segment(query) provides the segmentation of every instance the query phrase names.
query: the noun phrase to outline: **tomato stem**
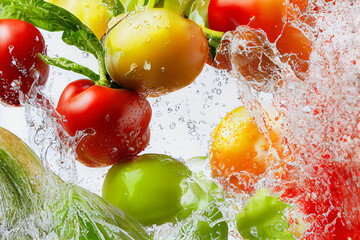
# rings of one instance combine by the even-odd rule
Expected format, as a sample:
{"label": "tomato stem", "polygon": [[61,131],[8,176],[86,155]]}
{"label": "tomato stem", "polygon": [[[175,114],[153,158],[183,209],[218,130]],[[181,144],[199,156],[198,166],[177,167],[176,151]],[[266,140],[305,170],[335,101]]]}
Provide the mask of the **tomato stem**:
{"label": "tomato stem", "polygon": [[95,84],[101,86],[105,86],[110,87],[110,82],[107,77],[107,73],[105,65],[105,61],[103,57],[101,58],[99,58],[99,71],[100,75],[99,79],[95,81],[93,80]]}

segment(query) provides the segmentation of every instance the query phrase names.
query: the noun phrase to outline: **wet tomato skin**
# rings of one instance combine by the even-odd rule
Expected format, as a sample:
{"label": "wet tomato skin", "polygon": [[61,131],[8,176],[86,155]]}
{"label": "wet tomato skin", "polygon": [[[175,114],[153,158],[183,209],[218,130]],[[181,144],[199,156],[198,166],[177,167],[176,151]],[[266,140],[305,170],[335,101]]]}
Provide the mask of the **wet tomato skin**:
{"label": "wet tomato skin", "polygon": [[252,183],[257,181],[258,176],[264,173],[269,164],[267,157],[269,145],[263,134],[259,132],[257,125],[245,107],[241,106],[228,113],[215,129],[212,135],[213,140],[210,149],[210,161],[212,172],[212,176],[219,178],[220,182],[224,185],[227,190],[230,187],[235,187],[235,190],[242,190],[246,192],[251,192],[253,188]]}
{"label": "wet tomato skin", "polygon": [[61,123],[63,127],[70,136],[74,136],[80,131],[84,131],[85,135],[78,140],[76,150],[77,156],[77,160],[89,167],[99,167],[108,166],[121,161],[127,161],[132,159],[147,146],[150,139],[150,135],[149,124],[152,112],[150,104],[146,99],[131,91],[124,89],[114,89],[96,85],[90,80],[79,80],[69,84],[64,90],[59,100],[57,111],[62,117]]}
{"label": "wet tomato skin", "polygon": [[287,11],[286,8],[286,4],[284,0],[211,0],[209,4],[208,17],[209,27],[214,30],[226,32],[227,31],[235,30],[238,25],[247,25],[253,28],[265,31],[270,42],[274,42],[281,33],[284,25],[283,19],[286,15]]}
{"label": "wet tomato skin", "polygon": [[155,9],[148,9],[126,17],[108,32],[104,41],[105,51],[105,62],[108,73],[111,77],[119,86],[136,91],[145,96],[155,97],[175,91],[191,84],[201,72],[208,57],[209,49],[207,39],[200,26],[188,19],[183,18],[174,12],[166,9],[157,8]]}
{"label": "wet tomato skin", "polygon": [[49,73],[49,66],[42,61],[37,55],[38,53],[42,54],[46,54],[46,47],[44,39],[39,30],[31,24],[20,20],[8,19],[0,19],[0,98],[3,103],[15,106],[20,106],[19,94],[20,90],[23,94],[28,94],[33,84],[39,86],[45,84]]}

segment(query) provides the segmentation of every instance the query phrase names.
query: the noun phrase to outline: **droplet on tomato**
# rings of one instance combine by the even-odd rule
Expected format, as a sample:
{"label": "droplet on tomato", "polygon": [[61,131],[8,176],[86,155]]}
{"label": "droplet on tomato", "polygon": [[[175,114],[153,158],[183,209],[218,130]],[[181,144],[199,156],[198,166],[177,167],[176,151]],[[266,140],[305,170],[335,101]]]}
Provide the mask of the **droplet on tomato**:
{"label": "droplet on tomato", "polygon": [[9,53],[11,54],[14,48],[14,47],[15,46],[11,45],[7,48],[9,48]]}

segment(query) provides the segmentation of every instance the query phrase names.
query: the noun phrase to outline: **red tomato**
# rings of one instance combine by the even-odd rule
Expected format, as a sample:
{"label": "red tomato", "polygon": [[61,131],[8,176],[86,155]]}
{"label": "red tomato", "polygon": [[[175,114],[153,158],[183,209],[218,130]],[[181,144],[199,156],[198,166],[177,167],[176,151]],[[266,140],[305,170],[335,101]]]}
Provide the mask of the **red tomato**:
{"label": "red tomato", "polygon": [[86,165],[92,167],[99,167],[111,165],[121,161],[131,160],[133,158],[147,146],[150,136],[149,124],[152,111],[149,102],[144,98],[135,93],[125,89],[114,89],[96,85],[90,80],[79,80],[69,84],[65,89],[60,97],[57,110],[63,117],[61,124],[70,136],[75,136],[78,131],[83,131],[87,134],[80,139],[76,148],[77,160]]}
{"label": "red tomato", "polygon": [[253,28],[260,29],[265,31],[270,41],[274,42],[281,33],[284,25],[283,18],[286,17],[286,5],[285,0],[210,0],[208,11],[208,19],[209,27],[214,30],[226,32],[227,31],[235,30],[238,25],[247,25]]}
{"label": "red tomato", "polygon": [[0,97],[1,101],[10,105],[18,106],[20,105],[19,96],[20,91],[27,95],[33,85],[39,86],[45,84],[49,71],[49,67],[36,55],[39,53],[46,54],[46,48],[44,38],[36,27],[26,22],[20,20],[6,19],[0,19]]}
{"label": "red tomato", "polygon": [[296,75],[302,79],[307,71],[309,66],[308,65],[308,61],[310,57],[312,50],[312,46],[311,41],[298,29],[288,24],[284,27],[284,31],[276,43],[277,48],[282,55],[282,61],[288,61],[294,71]]}

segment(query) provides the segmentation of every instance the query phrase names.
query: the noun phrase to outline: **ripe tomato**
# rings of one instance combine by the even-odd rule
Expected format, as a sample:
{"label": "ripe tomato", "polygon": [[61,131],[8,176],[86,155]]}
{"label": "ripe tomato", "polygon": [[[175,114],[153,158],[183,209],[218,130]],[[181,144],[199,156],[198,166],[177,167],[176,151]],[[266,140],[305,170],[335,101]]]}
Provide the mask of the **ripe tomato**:
{"label": "ripe tomato", "polygon": [[210,161],[213,177],[221,177],[220,181],[228,188],[229,184],[233,184],[235,188],[246,191],[252,191],[252,181],[256,181],[256,179],[260,174],[264,173],[269,164],[267,158],[269,145],[262,133],[260,133],[256,124],[245,107],[240,107],[228,113],[216,128],[212,135],[213,141],[210,150]]}
{"label": "ripe tomato", "polygon": [[308,68],[308,61],[310,57],[312,50],[312,46],[311,42],[299,29],[287,24],[284,28],[284,30],[282,34],[276,42],[276,46],[279,51],[282,55],[282,61],[288,61],[294,71],[298,77],[303,78],[302,75],[307,72]]}
{"label": "ripe tomato", "polygon": [[177,90],[188,85],[193,82],[200,73],[208,57],[208,44],[205,36],[200,26],[190,20],[184,18],[169,10],[163,9],[147,9],[129,16],[122,20],[114,27],[110,30],[105,39],[105,61],[108,72],[112,79],[122,87],[136,91],[144,95],[152,96],[156,96]]}
{"label": "ripe tomato", "polygon": [[65,89],[60,97],[57,110],[63,117],[61,124],[70,136],[75,136],[78,131],[85,131],[86,134],[80,139],[76,148],[77,159],[84,164],[91,167],[96,167],[107,166],[121,161],[125,161],[133,158],[148,145],[150,135],[150,131],[148,126],[151,118],[151,107],[147,100],[135,93],[125,89],[114,89],[95,85],[91,80],[79,80],[69,84]]}
{"label": "ripe tomato", "polygon": [[208,19],[209,27],[214,30],[226,32],[226,31],[235,30],[238,25],[247,25],[253,28],[265,31],[270,42],[274,42],[281,33],[284,25],[283,19],[287,13],[285,0],[210,0],[208,12]]}
{"label": "ripe tomato", "polygon": [[19,95],[20,90],[23,94],[28,94],[33,84],[34,85],[39,86],[45,84],[49,72],[49,68],[37,55],[38,53],[42,54],[46,54],[46,48],[44,38],[36,27],[26,22],[20,20],[6,19],[0,19],[0,89],[1,87],[0,96],[1,101],[7,104],[16,106],[20,106]]}
{"label": "ripe tomato", "polygon": [[90,28],[99,39],[106,33],[107,29],[107,25],[110,19],[109,13],[106,7],[102,5],[102,0],[46,0],[46,1],[56,5],[63,8],[67,10],[76,16],[82,22],[89,28]]}

